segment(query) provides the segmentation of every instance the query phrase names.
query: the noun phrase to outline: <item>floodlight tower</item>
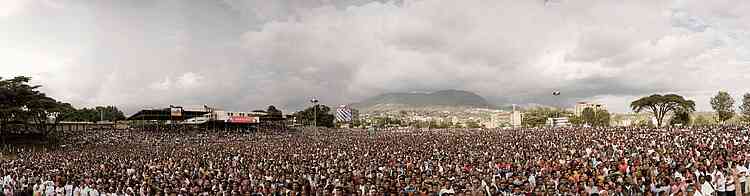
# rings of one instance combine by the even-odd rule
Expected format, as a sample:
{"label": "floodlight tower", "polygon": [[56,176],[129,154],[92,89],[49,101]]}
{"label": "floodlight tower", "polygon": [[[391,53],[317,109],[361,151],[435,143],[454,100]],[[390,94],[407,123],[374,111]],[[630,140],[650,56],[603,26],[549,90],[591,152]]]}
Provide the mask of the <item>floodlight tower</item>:
{"label": "floodlight tower", "polygon": [[556,90],[552,92],[552,94],[555,98],[556,107],[561,110],[559,114],[558,112],[556,115],[556,118],[560,118],[560,113],[564,110],[561,105],[559,101],[559,98],[558,98],[561,94],[562,93],[558,90]]}
{"label": "floodlight tower", "polygon": [[314,127],[317,127],[317,107],[319,100],[315,99],[317,98],[313,98],[309,101],[313,104],[314,112]]}

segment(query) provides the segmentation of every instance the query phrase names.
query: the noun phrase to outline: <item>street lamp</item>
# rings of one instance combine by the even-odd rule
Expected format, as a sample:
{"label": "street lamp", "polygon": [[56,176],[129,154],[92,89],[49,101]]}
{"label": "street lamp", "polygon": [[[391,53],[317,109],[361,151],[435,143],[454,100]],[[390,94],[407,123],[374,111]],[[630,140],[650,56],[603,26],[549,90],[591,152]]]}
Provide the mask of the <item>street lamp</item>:
{"label": "street lamp", "polygon": [[[559,97],[561,94],[562,93],[558,90],[556,90],[552,92],[552,94],[555,98],[556,106],[561,110],[557,112],[555,116],[557,117],[555,118],[560,118],[560,115],[563,110],[563,109],[559,101],[559,98],[556,97]],[[555,126],[554,120],[553,122],[553,126]]]}
{"label": "street lamp", "polygon": [[317,105],[319,101],[315,98],[314,98],[309,101],[313,104],[314,110],[314,127],[317,127]]}

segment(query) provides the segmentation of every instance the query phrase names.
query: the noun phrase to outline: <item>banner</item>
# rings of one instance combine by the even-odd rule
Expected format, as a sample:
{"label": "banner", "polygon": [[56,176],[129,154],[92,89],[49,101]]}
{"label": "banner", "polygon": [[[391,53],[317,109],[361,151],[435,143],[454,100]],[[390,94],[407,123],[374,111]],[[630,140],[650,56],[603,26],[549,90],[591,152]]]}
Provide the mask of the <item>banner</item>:
{"label": "banner", "polygon": [[336,122],[351,122],[353,119],[353,110],[343,105],[336,109],[335,118]]}
{"label": "banner", "polygon": [[259,117],[238,116],[237,116],[232,116],[226,121],[230,123],[248,124],[255,123],[259,123]]}

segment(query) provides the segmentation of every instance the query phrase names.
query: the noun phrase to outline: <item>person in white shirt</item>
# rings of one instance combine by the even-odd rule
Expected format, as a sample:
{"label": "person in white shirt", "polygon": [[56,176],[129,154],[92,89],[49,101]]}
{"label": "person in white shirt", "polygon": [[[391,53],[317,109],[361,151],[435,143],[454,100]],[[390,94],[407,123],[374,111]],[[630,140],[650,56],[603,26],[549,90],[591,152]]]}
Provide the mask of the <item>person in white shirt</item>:
{"label": "person in white shirt", "polygon": [[73,190],[73,194],[71,195],[76,196],[80,196],[82,195],[81,192],[80,186],[76,186]]}
{"label": "person in white shirt", "polygon": [[35,196],[42,195],[43,188],[41,184],[36,183],[35,185],[34,183],[33,190],[33,195]]}
{"label": "person in white shirt", "polygon": [[92,190],[89,185],[86,185],[81,192],[81,196],[90,196],[90,193]]}
{"label": "person in white shirt", "polygon": [[750,193],[747,186],[748,185],[747,180],[747,171],[748,169],[740,164],[740,165],[737,166],[738,175],[737,184],[738,185],[740,190],[741,190],[741,193],[745,194]]}
{"label": "person in white shirt", "polygon": [[700,184],[698,183],[694,183],[696,184],[690,184],[688,190],[689,193],[692,188],[692,190],[693,196],[703,196],[707,194],[704,194]]}
{"label": "person in white shirt", "polygon": [[704,179],[703,179],[699,182],[704,182],[698,187],[700,187],[700,191],[702,195],[712,195],[715,191],[715,190],[712,186],[710,182],[709,182]]}
{"label": "person in white shirt", "polygon": [[144,182],[144,184],[140,186],[139,190],[139,194],[142,195],[146,195],[147,191],[146,190],[146,185]]}
{"label": "person in white shirt", "polygon": [[714,187],[718,193],[720,195],[724,195],[726,191],[726,179],[724,174],[720,171],[716,171],[713,175],[712,179]]}
{"label": "person in white shirt", "polygon": [[73,185],[69,182],[64,186],[65,196],[73,196]]}
{"label": "person in white shirt", "polygon": [[55,194],[55,186],[53,182],[49,181],[48,180],[45,184],[45,195],[48,196],[54,196]]}
{"label": "person in white shirt", "polygon": [[64,186],[57,186],[57,188],[55,188],[55,195],[58,196],[65,196],[65,193]]}
{"label": "person in white shirt", "polygon": [[736,181],[733,176],[730,176],[726,178],[725,185],[725,191],[726,191],[725,195],[734,196],[735,190],[736,190],[735,181]]}
{"label": "person in white shirt", "polygon": [[97,189],[93,189],[89,192],[89,196],[100,196],[99,191],[98,193]]}
{"label": "person in white shirt", "polygon": [[445,188],[441,189],[439,193],[437,194],[441,196],[447,194],[455,194],[455,192],[452,188],[450,189]]}

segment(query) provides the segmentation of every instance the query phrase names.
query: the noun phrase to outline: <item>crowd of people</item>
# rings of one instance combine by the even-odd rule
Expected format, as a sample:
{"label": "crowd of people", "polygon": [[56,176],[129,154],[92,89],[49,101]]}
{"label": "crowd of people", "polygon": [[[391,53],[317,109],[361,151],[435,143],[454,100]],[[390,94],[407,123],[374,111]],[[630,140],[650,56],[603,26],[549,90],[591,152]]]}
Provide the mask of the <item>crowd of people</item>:
{"label": "crowd of people", "polygon": [[430,130],[408,129],[371,132],[357,129],[306,129],[297,131],[268,133],[202,132],[174,132],[131,130],[101,130],[65,133],[61,146],[40,148],[17,148],[13,158],[0,159],[0,195],[7,195],[245,195],[528,195],[750,195],[750,142],[748,128],[723,126],[686,128],[535,128],[513,129],[450,129]]}

